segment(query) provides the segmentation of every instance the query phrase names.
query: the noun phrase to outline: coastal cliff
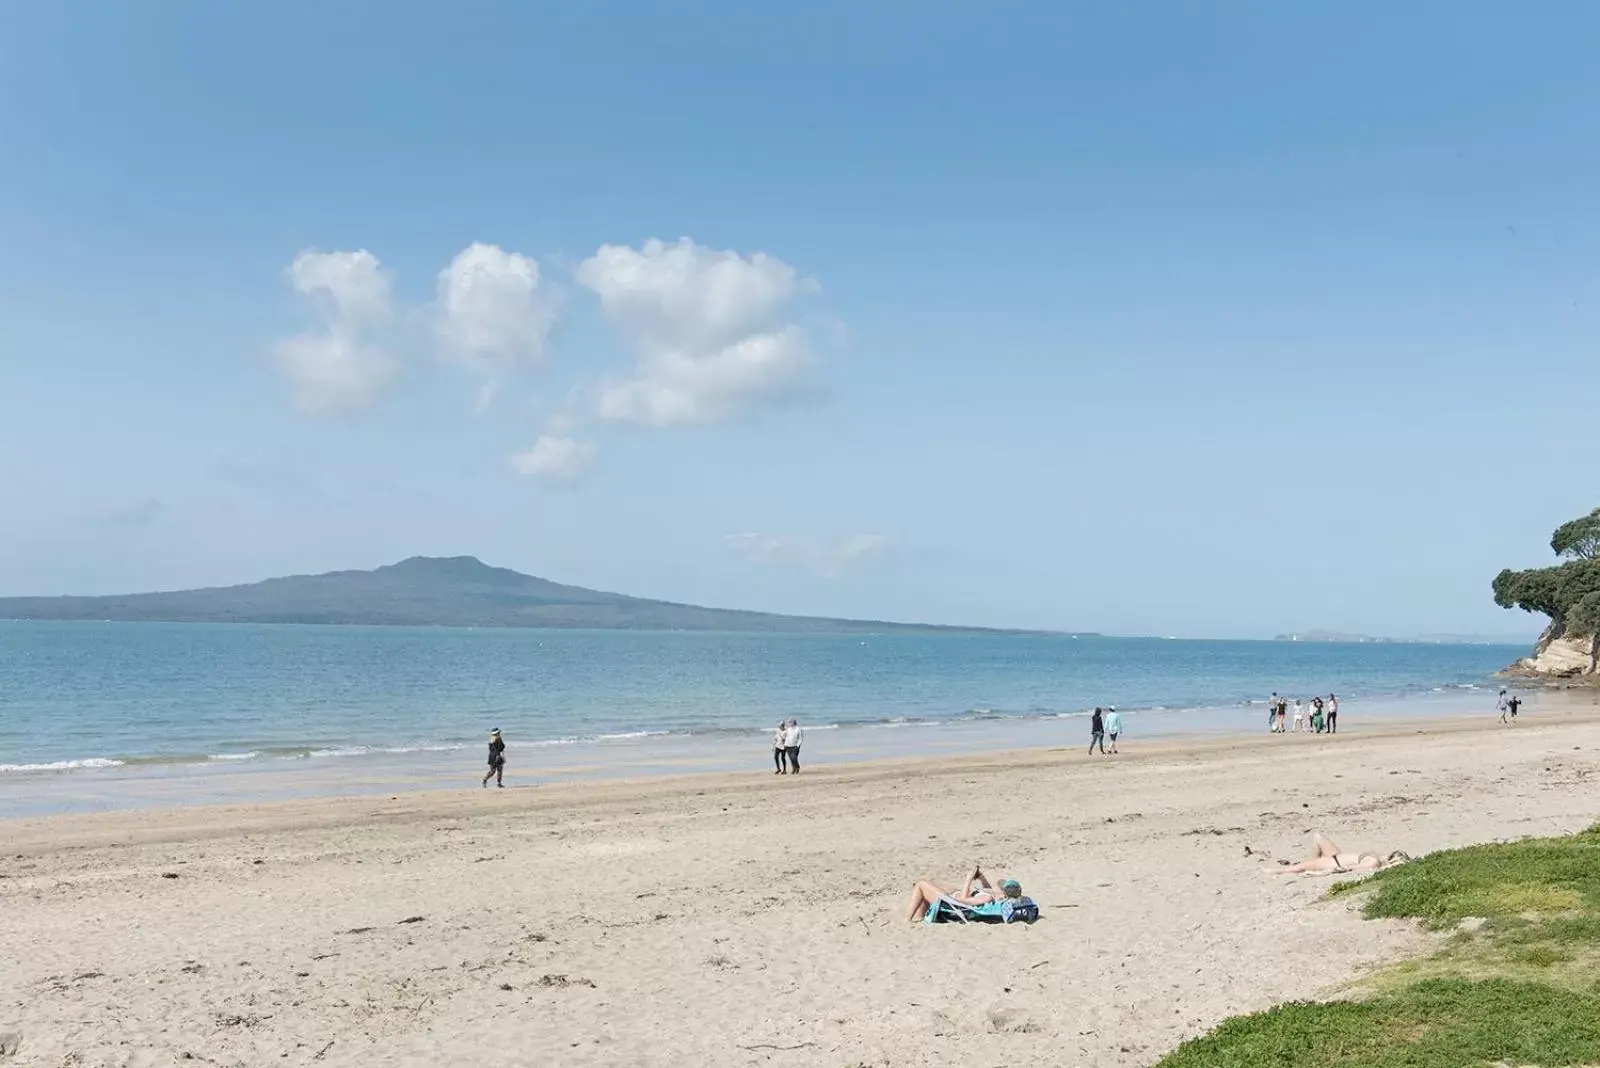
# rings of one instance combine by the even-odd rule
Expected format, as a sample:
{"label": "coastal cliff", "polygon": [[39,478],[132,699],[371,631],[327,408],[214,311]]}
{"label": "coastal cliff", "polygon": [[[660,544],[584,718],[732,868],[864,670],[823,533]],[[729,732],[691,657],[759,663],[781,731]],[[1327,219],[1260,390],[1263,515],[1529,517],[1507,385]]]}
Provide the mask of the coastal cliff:
{"label": "coastal cliff", "polygon": [[1503,675],[1527,678],[1600,682],[1600,671],[1596,668],[1600,660],[1600,635],[1581,637],[1550,634],[1558,626],[1553,624],[1541,637],[1532,655],[1518,660],[1503,671]]}
{"label": "coastal cliff", "polygon": [[1501,607],[1546,615],[1550,620],[1532,655],[1507,668],[1504,674],[1524,677],[1600,681],[1600,507],[1560,526],[1551,535],[1550,548],[1562,562],[1552,566],[1523,570],[1503,569],[1491,583],[1495,601]]}

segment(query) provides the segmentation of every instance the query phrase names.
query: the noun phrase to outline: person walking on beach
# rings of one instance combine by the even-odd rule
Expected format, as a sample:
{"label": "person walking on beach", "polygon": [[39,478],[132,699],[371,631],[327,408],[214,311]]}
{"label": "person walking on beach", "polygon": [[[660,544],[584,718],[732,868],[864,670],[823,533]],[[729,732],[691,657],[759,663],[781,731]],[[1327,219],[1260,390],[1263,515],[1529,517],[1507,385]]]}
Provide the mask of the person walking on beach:
{"label": "person walking on beach", "polygon": [[1507,706],[1510,716],[1510,720],[1511,726],[1515,724],[1522,701],[1520,696],[1513,695],[1507,702]]}
{"label": "person walking on beach", "polygon": [[482,785],[486,788],[490,779],[495,779],[498,788],[503,788],[503,772],[505,764],[504,752],[506,747],[499,729],[495,728],[491,732],[488,745],[488,769],[482,781]]}
{"label": "person walking on beach", "polygon": [[1297,733],[1302,732],[1305,709],[1303,699],[1296,698],[1294,704],[1294,712],[1292,728],[1293,732]]}
{"label": "person walking on beach", "polygon": [[1091,722],[1091,740],[1088,751],[1092,756],[1098,744],[1102,755],[1105,754],[1104,737],[1105,733],[1103,709],[1097,706],[1093,711]]}
{"label": "person walking on beach", "polygon": [[789,747],[789,726],[784,719],[779,719],[778,728],[773,733],[773,775],[783,775],[787,770],[787,747]]}
{"label": "person walking on beach", "polygon": [[1499,720],[1503,725],[1508,723],[1509,702],[1507,688],[1502,686],[1499,691],[1497,702],[1497,710],[1499,714]]}
{"label": "person walking on beach", "polygon": [[1325,724],[1324,715],[1324,708],[1319,697],[1314,704],[1310,722],[1311,728],[1314,733],[1319,735],[1324,733]]}
{"label": "person walking on beach", "polygon": [[1327,705],[1327,729],[1328,733],[1336,733],[1337,726],[1338,702],[1336,695],[1330,693]]}
{"label": "person walking on beach", "polygon": [[1269,727],[1269,732],[1276,732],[1277,712],[1279,701],[1279,695],[1274,691],[1269,699],[1269,715],[1268,719]]}
{"label": "person walking on beach", "polygon": [[788,769],[790,773],[798,775],[800,771],[800,750],[802,742],[802,730],[796,719],[790,718],[787,723],[783,732],[783,745],[788,764]]}
{"label": "person walking on beach", "polygon": [[1110,706],[1103,720],[1103,727],[1110,743],[1110,753],[1114,754],[1118,752],[1117,741],[1122,729],[1122,719],[1115,706]]}
{"label": "person walking on beach", "polygon": [[1286,733],[1287,729],[1287,711],[1288,705],[1286,699],[1280,701],[1277,709],[1276,720],[1276,729],[1277,733]]}

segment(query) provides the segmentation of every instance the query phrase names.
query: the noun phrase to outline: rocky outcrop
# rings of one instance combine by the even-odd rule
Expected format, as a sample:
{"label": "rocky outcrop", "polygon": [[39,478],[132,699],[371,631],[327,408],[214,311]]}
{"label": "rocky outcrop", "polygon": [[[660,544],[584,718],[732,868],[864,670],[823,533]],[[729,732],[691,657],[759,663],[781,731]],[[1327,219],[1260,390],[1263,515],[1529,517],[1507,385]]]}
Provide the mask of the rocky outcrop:
{"label": "rocky outcrop", "polygon": [[1529,678],[1583,681],[1600,681],[1600,636],[1574,637],[1564,634],[1560,624],[1554,624],[1541,637],[1532,656],[1521,659],[1506,669],[1503,674]]}

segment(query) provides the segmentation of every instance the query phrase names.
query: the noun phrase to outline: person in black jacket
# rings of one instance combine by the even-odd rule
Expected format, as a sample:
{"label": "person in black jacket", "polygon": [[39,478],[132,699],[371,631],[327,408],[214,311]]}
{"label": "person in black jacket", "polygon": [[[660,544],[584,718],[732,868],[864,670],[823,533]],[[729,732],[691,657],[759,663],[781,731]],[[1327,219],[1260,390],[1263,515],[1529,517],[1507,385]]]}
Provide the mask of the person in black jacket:
{"label": "person in black jacket", "polygon": [[1103,708],[1096,707],[1093,712],[1091,723],[1091,740],[1088,753],[1093,754],[1097,744],[1102,754],[1105,755]]}
{"label": "person in black jacket", "polygon": [[505,763],[504,751],[506,747],[498,728],[492,730],[488,745],[488,770],[481,783],[486,788],[491,777],[495,779],[497,787],[503,788],[503,771]]}

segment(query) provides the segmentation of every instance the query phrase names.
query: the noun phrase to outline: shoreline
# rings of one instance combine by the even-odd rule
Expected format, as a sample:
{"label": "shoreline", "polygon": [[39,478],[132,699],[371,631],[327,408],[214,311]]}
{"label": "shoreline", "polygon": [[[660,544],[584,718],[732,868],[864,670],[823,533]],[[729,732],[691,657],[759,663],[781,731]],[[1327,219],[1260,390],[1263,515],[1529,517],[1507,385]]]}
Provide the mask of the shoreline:
{"label": "shoreline", "polygon": [[[65,813],[267,803],[315,798],[406,795],[475,783],[482,771],[476,745],[409,747],[397,752],[358,751],[341,756],[115,764],[111,766],[0,771],[0,821]],[[709,735],[631,732],[602,741],[568,744],[510,739],[508,782],[546,787],[565,782],[616,782],[716,773],[739,774],[769,768],[770,751],[764,729]],[[1032,717],[973,717],[949,721],[808,727],[805,767],[817,771],[904,757],[975,756],[1032,749],[1068,749],[1087,744],[1087,713]],[[1259,721],[1264,705],[1198,710],[1124,711],[1125,743],[1134,747],[1267,738]],[[1399,730],[1457,719],[1494,719],[1492,690],[1440,688],[1431,693],[1384,700],[1351,699],[1343,703],[1345,731]],[[1600,709],[1600,690],[1531,690],[1523,711],[1526,720],[1579,708]],[[1292,735],[1278,740],[1295,745]]]}
{"label": "shoreline", "polygon": [[[560,776],[611,776],[749,767],[775,719],[799,718],[811,744],[859,750],[852,758],[907,752],[1008,748],[1067,738],[1093,705],[1117,705],[1138,735],[1229,727],[1254,731],[1265,695],[1335,691],[1350,714],[1411,714],[1453,694],[1494,693],[1492,674],[1523,650],[1500,647],[1044,637],[870,637],[631,632],[304,628],[270,629],[197,625],[172,632],[112,623],[103,627],[7,627],[0,653],[12,714],[0,728],[0,814],[41,811],[32,798],[22,810],[7,806],[18,778],[47,785],[56,774],[81,778],[82,785],[56,792],[79,807],[166,802],[191,791],[221,802],[327,792],[292,775],[385,779],[397,788],[421,771],[442,785],[475,760],[490,726],[504,730],[514,764],[534,762]],[[191,780],[166,794],[148,785],[163,774]]]}
{"label": "shoreline", "polygon": [[[230,765],[236,762],[259,764],[275,761],[465,752],[479,748],[479,740],[459,738],[384,742],[370,739],[364,741],[280,743],[219,743],[235,751],[103,753],[85,756],[0,762],[0,775],[30,775],[123,768],[134,770]],[[1029,725],[1088,719],[1093,709],[1009,711],[975,707],[936,715],[806,723],[807,731],[854,731],[911,728],[969,728],[991,724],[997,729],[1026,729]],[[1163,705],[1116,705],[1125,716],[1155,726],[1154,735],[1184,735],[1229,729],[1249,732],[1267,703],[1263,698],[1229,704]],[[593,747],[645,738],[661,738],[712,745],[727,741],[744,742],[768,736],[768,726],[707,724],[702,726],[661,728],[638,725],[591,734],[544,737],[512,747],[539,751],[569,747]],[[1511,677],[1497,676],[1480,683],[1457,683],[1398,693],[1346,693],[1342,704],[1382,715],[1411,714],[1424,703],[1444,703],[1466,694],[1487,693]],[[1534,691],[1566,689],[1551,679],[1544,687],[1530,679],[1526,688]],[[1180,717],[1207,725],[1174,725]]]}
{"label": "shoreline", "polygon": [[[256,804],[64,815],[0,823],[8,847],[0,857],[0,1032],[19,1035],[15,1064],[201,1062],[315,1065],[482,1063],[658,1066],[857,1065],[898,1068],[954,1063],[1138,1068],[1231,1015],[1339,991],[1377,966],[1413,955],[1435,937],[1404,921],[1364,921],[1348,898],[1327,900],[1328,878],[1275,876],[1274,858],[1299,858],[1313,828],[1352,850],[1404,849],[1414,855],[1480,841],[1576,831],[1594,823],[1600,768],[1600,716],[1588,704],[1508,729],[1480,714],[1352,729],[1324,738],[1233,737],[1141,743],[1115,758],[1058,748],[835,765],[793,780],[743,773]],[[974,865],[1018,876],[1044,912],[1034,927],[927,927],[898,920],[913,878],[958,879]]]}
{"label": "shoreline", "polygon": [[[552,806],[573,808],[633,801],[663,802],[689,795],[754,792],[765,795],[790,783],[761,768],[745,771],[701,771],[608,778],[571,778],[529,783],[530,773],[513,766],[507,770],[508,788],[417,787],[393,793],[322,794],[288,799],[215,804],[195,803],[87,811],[64,811],[25,816],[0,816],[0,829],[7,833],[9,847],[26,854],[40,850],[31,835],[78,847],[187,840],[190,830],[214,837],[250,831],[336,828],[371,821],[399,821],[436,816],[518,813]],[[1089,756],[1080,745],[1042,744],[984,751],[851,760],[806,765],[800,781],[858,785],[908,778],[937,778],[998,771],[1089,767],[1103,762],[1137,766],[1178,761],[1205,762],[1310,746],[1344,746],[1414,737],[1542,731],[1568,726],[1600,724],[1600,698],[1585,700],[1574,700],[1541,709],[1538,720],[1525,716],[1513,727],[1500,725],[1492,713],[1473,712],[1363,723],[1332,734],[1301,736],[1212,732],[1162,735],[1150,741],[1123,741],[1125,748],[1115,756]]]}

